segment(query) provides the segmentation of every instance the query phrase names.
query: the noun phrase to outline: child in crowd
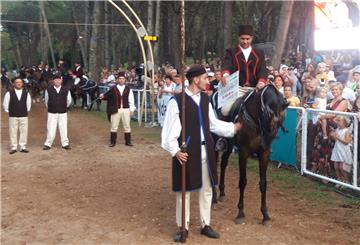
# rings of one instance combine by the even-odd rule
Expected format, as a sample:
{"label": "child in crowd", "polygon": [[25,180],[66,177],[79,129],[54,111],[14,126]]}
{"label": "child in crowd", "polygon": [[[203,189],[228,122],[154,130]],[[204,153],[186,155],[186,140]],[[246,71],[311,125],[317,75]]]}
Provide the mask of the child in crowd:
{"label": "child in crowd", "polygon": [[290,86],[285,86],[284,89],[284,96],[286,100],[289,104],[289,106],[299,107],[301,103],[300,102],[299,98],[295,96],[293,96],[292,91],[292,87]]}
{"label": "child in crowd", "polygon": [[348,128],[349,124],[349,119],[344,116],[337,116],[335,119],[336,125],[339,127],[335,130],[330,132],[330,137],[335,140],[335,144],[330,158],[334,163],[335,170],[337,178],[341,181],[346,183],[350,183],[350,179],[349,175],[351,171],[353,163],[353,160],[351,148],[352,137],[351,130]]}
{"label": "child in crowd", "polygon": [[[327,102],[327,97],[326,99],[327,94],[327,90],[323,87],[319,87],[316,92],[316,96],[313,105],[312,103],[312,108],[322,110],[326,110]],[[313,117],[313,122],[315,125],[318,121],[319,117],[321,114],[322,113],[316,113]],[[323,132],[324,137],[326,136],[326,132],[327,131]]]}

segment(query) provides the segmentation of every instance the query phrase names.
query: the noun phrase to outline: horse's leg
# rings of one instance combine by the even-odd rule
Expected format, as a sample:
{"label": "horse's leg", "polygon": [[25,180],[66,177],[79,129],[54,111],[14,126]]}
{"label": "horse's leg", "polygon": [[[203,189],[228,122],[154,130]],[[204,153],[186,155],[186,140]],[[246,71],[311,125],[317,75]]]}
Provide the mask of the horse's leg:
{"label": "horse's leg", "polygon": [[225,173],[229,158],[232,152],[233,146],[233,145],[228,139],[228,144],[227,151],[222,154],[221,159],[221,167],[220,178],[220,182],[219,186],[220,194],[219,201],[222,202],[225,200]]}
{"label": "horse's leg", "polygon": [[99,99],[97,99],[96,102],[97,106],[96,110],[99,111],[100,111],[101,100]]}
{"label": "horse's leg", "polygon": [[236,224],[240,224],[244,223],[245,218],[244,207],[244,193],[247,182],[246,171],[247,160],[249,156],[249,153],[245,151],[241,151],[239,147],[239,154],[238,152],[239,162],[239,173],[240,175],[239,182],[240,196],[238,206],[239,211],[235,221]]}
{"label": "horse's leg", "polygon": [[[216,204],[218,203],[217,194],[217,188],[215,185],[212,189],[213,193],[212,200],[212,204]],[[216,169],[218,168],[218,160],[219,152],[217,151],[215,151],[215,155]]]}
{"label": "horse's leg", "polygon": [[266,201],[266,194],[267,184],[266,175],[269,158],[270,153],[270,149],[266,149],[259,154],[259,170],[260,180],[259,185],[261,193],[261,211],[263,215],[263,224],[266,225],[270,220],[270,216],[269,218],[268,211]]}

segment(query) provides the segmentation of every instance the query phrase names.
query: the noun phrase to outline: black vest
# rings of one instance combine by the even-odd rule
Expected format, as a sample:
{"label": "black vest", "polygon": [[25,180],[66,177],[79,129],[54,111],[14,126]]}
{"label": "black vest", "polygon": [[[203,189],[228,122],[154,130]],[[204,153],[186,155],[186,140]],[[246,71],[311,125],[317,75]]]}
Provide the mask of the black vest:
{"label": "black vest", "polygon": [[28,92],[23,89],[22,92],[20,100],[20,102],[16,94],[15,90],[10,91],[9,113],[9,116],[12,117],[26,117],[28,116],[27,105],[27,100]]}
{"label": "black vest", "polygon": [[48,112],[51,113],[66,113],[67,111],[67,101],[68,89],[63,86],[62,85],[58,94],[56,90],[54,87],[55,86],[51,86],[47,89],[48,95]]}
{"label": "black vest", "polygon": [[121,96],[120,92],[117,87],[118,86],[114,86],[106,95],[107,105],[107,114],[110,115],[118,112],[118,109],[121,108],[121,103],[123,106],[123,108],[129,108],[129,99],[130,87],[126,85],[122,96]]}
{"label": "black vest", "polygon": [[[217,185],[217,180],[216,165],[214,147],[214,142],[210,132],[209,119],[209,101],[208,97],[205,93],[201,93],[201,98],[199,107],[188,94],[185,96],[186,116],[186,139],[189,139],[187,151],[189,156],[186,165],[186,190],[189,191],[199,189],[202,187],[202,181],[201,142],[201,125],[203,130],[205,144],[207,152],[207,163],[211,184],[213,186]],[[173,157],[172,164],[172,182],[174,191],[181,191],[181,165],[175,156]],[[173,97],[177,102],[180,113],[180,121],[182,121],[181,109],[182,101],[181,94],[177,94]],[[180,147],[181,143],[181,136],[178,140]]]}

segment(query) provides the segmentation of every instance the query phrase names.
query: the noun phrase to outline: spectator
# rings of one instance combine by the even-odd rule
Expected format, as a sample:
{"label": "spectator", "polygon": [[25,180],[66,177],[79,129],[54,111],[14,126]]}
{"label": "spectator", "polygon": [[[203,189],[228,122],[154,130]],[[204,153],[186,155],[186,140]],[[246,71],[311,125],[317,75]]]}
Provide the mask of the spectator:
{"label": "spectator", "polygon": [[277,75],[279,76],[275,76],[274,80],[274,84],[275,86],[278,90],[280,92],[283,94],[284,94],[284,89],[283,84],[284,86],[284,81],[282,77],[283,76]]}
{"label": "spectator", "polygon": [[351,131],[348,127],[349,125],[349,121],[347,117],[343,116],[336,116],[335,120],[337,127],[335,130],[330,132],[330,137],[334,139],[335,143],[331,156],[331,161],[333,161],[337,178],[341,181],[346,183],[350,183],[349,175],[351,171],[353,163],[352,151],[350,146],[352,141],[352,136]]}
{"label": "spectator", "polygon": [[319,84],[317,80],[316,79],[312,79],[306,83],[306,86],[304,90],[304,95],[302,101],[303,106],[306,107],[311,107],[314,102],[316,95],[316,90]]}
{"label": "spectator", "polygon": [[165,77],[165,82],[162,89],[160,90],[159,94],[160,98],[163,94],[171,95],[173,95],[175,94],[175,90],[176,84],[173,82],[172,77],[173,76],[167,75]]}
{"label": "spectator", "polygon": [[284,96],[286,100],[289,104],[289,106],[299,107],[301,103],[300,102],[299,98],[293,95],[292,92],[292,88],[289,86],[285,86],[283,89]]}
{"label": "spectator", "polygon": [[213,95],[216,91],[217,93],[218,87],[218,85],[221,80],[221,72],[220,70],[216,70],[215,73],[215,79],[211,81],[210,82],[210,89],[212,92]]}
{"label": "spectator", "polygon": [[359,65],[355,67],[352,72],[352,80],[349,80],[346,85],[348,87],[354,91],[354,92],[356,91],[356,87],[360,84],[360,65]]}
{"label": "spectator", "polygon": [[[316,97],[312,106],[312,108],[322,110],[326,110],[327,103],[327,99],[326,97],[327,93],[325,88],[324,87],[320,87],[317,89],[316,96]],[[315,125],[318,121],[320,115],[323,115],[323,113],[318,113],[314,115],[313,116],[313,122]]]}
{"label": "spectator", "polygon": [[[332,85],[331,90],[331,92],[334,98],[327,106],[327,109],[329,110],[340,111],[344,111],[342,112],[348,111],[348,101],[342,97],[342,95],[343,87],[341,83],[336,82],[336,83]],[[320,117],[321,127],[322,125],[323,139],[327,139],[328,126],[328,122],[330,125],[334,125],[334,120],[335,116],[331,114],[326,114],[328,115],[323,115]]]}
{"label": "spectator", "polygon": [[326,72],[326,63],[322,62],[320,64],[319,62],[316,72],[316,78],[319,82],[321,87],[322,86],[323,86],[327,88],[329,87],[328,83],[329,79],[328,74]]}

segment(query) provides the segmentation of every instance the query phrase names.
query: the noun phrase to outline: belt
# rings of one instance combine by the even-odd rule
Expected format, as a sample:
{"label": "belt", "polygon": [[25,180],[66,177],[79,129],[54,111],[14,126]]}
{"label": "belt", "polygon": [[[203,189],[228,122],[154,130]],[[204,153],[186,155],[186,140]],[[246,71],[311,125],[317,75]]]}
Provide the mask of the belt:
{"label": "belt", "polygon": [[206,142],[205,141],[201,141],[201,145],[206,145]]}

